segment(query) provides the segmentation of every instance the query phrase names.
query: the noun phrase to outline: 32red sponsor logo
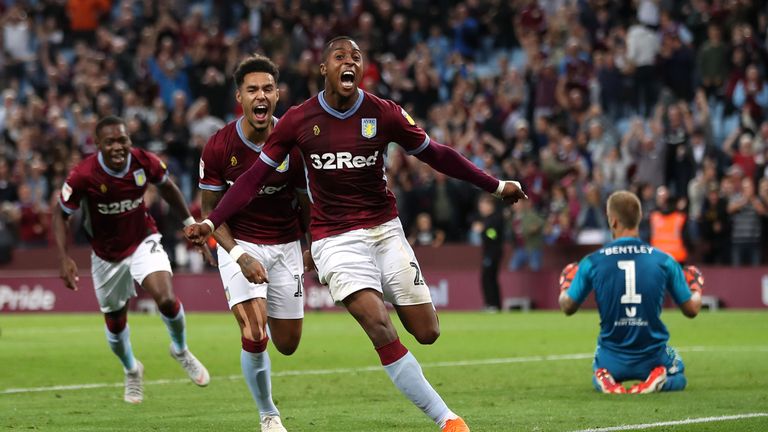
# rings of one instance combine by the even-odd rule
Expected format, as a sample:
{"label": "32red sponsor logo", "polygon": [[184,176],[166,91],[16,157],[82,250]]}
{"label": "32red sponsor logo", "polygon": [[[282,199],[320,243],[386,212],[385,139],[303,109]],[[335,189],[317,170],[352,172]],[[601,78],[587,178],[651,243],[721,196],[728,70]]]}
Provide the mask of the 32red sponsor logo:
{"label": "32red sponsor logo", "polygon": [[349,152],[333,152],[318,154],[310,154],[313,168],[327,170],[349,168],[362,168],[375,165],[380,151],[376,151],[372,156],[366,156],[358,155],[354,156]]}

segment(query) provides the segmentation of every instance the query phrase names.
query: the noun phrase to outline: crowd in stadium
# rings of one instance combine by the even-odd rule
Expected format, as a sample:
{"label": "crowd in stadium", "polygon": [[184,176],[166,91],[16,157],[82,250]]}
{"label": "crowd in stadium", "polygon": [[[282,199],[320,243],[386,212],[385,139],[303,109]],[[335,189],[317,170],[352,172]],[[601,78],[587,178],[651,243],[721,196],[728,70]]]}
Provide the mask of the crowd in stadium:
{"label": "crowd in stadium", "polygon": [[[644,210],[643,237],[670,235],[685,239],[680,261],[753,266],[765,261],[768,230],[768,45],[768,7],[763,0],[708,1],[630,0],[522,0],[248,1],[34,0],[2,3],[0,138],[0,243],[34,248],[51,244],[50,213],[58,204],[58,189],[72,166],[96,150],[92,133],[98,118],[111,114],[125,117],[134,145],[161,154],[187,197],[198,204],[198,159],[210,134],[238,116],[231,73],[242,57],[258,51],[271,57],[281,69],[278,116],[322,89],[317,65],[325,42],[335,35],[350,34],[365,52],[364,89],[401,104],[435,140],[454,147],[477,165],[500,178],[520,180],[530,200],[505,212],[507,237],[516,250],[511,267],[539,269],[542,249],[555,245],[604,243],[610,237],[603,209],[611,191],[630,188],[640,196]],[[478,190],[465,183],[445,178],[392,144],[387,160],[389,187],[397,195],[401,219],[414,244],[438,246],[444,242],[478,241],[472,227],[478,216]],[[172,255],[180,236],[176,220],[162,200],[147,197]],[[652,233],[652,215],[670,218],[664,233]]]}

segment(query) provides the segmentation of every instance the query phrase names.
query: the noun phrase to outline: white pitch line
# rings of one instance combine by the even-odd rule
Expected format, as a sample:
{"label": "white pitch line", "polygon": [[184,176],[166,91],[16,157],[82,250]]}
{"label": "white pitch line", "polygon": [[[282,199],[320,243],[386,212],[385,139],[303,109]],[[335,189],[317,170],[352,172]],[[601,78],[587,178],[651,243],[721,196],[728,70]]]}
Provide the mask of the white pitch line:
{"label": "white pitch line", "polygon": [[749,413],[745,414],[732,415],[713,417],[689,418],[684,420],[670,421],[642,424],[617,426],[611,427],[604,427],[578,430],[573,432],[601,432],[622,431],[626,431],[648,429],[659,427],[668,426],[687,425],[692,424],[718,422],[725,421],[745,419],[760,417],[768,417],[768,413]]}
{"label": "white pitch line", "polygon": [[[593,358],[593,353],[582,353],[580,354],[552,355],[486,359],[445,362],[426,363],[422,364],[422,368],[439,367],[453,367],[534,362],[571,360]],[[93,383],[89,384],[82,384],[24,388],[11,388],[0,391],[0,395],[26,393],[54,391],[61,391],[116,387],[122,387],[124,383]],[[367,366],[369,367],[349,368],[317,369],[313,370],[299,370],[277,371],[272,373],[272,377],[343,374],[354,373],[376,372],[382,370],[381,366]],[[189,379],[163,379],[157,380],[145,381],[144,385],[152,385],[186,383]],[[220,377],[211,377],[215,379],[235,380],[242,379],[242,375],[231,375]]]}
{"label": "white pitch line", "polygon": [[[547,355],[486,359],[425,363],[420,366],[424,368],[474,366],[555,361],[592,359],[595,354],[591,353],[574,353],[576,354]],[[117,387],[121,387],[125,384],[121,383],[95,383],[24,388],[12,388],[0,390],[0,395],[55,391],[62,391]],[[277,371],[272,373],[272,377],[293,376],[326,375],[337,374],[374,372],[382,370],[380,366],[369,366],[356,368],[341,368],[306,370],[295,370]],[[748,352],[768,352],[768,346],[735,346],[731,347],[723,346],[716,347],[694,346],[679,348],[680,352],[727,352],[731,351]],[[144,385],[180,384],[188,382],[188,379],[162,379],[158,380],[145,381]],[[219,377],[211,377],[215,379],[234,380],[241,379],[242,375],[231,375]]]}

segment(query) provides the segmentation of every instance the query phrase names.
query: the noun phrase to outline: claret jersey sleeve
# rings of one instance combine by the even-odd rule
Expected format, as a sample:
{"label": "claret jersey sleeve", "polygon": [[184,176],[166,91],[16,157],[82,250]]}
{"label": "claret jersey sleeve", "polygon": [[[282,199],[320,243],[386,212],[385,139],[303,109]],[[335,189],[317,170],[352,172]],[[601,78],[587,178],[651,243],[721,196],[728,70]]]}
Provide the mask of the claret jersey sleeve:
{"label": "claret jersey sleeve", "polygon": [[63,211],[68,214],[71,214],[78,210],[81,202],[85,195],[85,187],[81,174],[76,170],[72,170],[69,174],[62,186],[60,193],[59,203]]}
{"label": "claret jersey sleeve", "polygon": [[145,166],[148,182],[154,184],[162,184],[168,180],[168,172],[167,165],[156,155],[145,150],[136,148],[134,153],[141,163]]}
{"label": "claret jersey sleeve", "polygon": [[210,137],[203,150],[199,163],[199,181],[198,185],[200,189],[212,191],[222,191],[226,190],[227,186],[220,164],[221,158],[219,154],[219,148],[216,146],[217,136],[222,132],[218,132]]}
{"label": "claret jersey sleeve", "polygon": [[267,139],[261,153],[260,159],[273,168],[278,168],[289,154],[296,144],[296,127],[297,119],[301,114],[297,107],[291,107],[275,126]]}
{"label": "claret jersey sleeve", "polygon": [[384,111],[385,117],[385,125],[390,134],[392,140],[404,148],[409,155],[415,155],[423,151],[430,144],[430,138],[422,128],[418,126],[410,115],[401,107],[393,101],[385,100],[386,108]]}

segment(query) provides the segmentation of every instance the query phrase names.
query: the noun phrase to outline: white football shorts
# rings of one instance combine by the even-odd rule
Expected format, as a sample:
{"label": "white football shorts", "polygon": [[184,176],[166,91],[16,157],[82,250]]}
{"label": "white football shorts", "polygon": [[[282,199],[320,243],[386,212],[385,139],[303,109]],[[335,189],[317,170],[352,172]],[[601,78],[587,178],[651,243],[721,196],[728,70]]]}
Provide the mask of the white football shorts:
{"label": "white football shorts", "polygon": [[91,270],[95,292],[102,313],[114,312],[122,309],[130,298],[136,296],[134,281],[139,284],[151,273],[165,271],[172,274],[170,261],[160,242],[162,236],[158,233],[150,235],[143,240],[132,254],[119,262],[112,262],[104,260],[92,252],[91,257]]}
{"label": "white football shorts", "polygon": [[312,252],[321,283],[328,284],[333,301],[340,302],[354,292],[367,288],[374,289],[382,293],[385,300],[399,306],[432,303],[429,289],[424,280],[414,253],[405,236],[399,217],[375,227],[350,231],[321,239],[312,243]]}
{"label": "white football shorts", "polygon": [[298,240],[290,243],[271,245],[260,245],[236,239],[237,244],[241,246],[247,253],[262,264],[267,272],[269,283],[253,284],[244,277],[240,267],[223,248],[217,246],[218,265],[228,304],[230,309],[239,303],[256,298],[267,298],[267,316],[278,319],[299,319],[304,317],[303,300],[303,262],[300,244]]}

